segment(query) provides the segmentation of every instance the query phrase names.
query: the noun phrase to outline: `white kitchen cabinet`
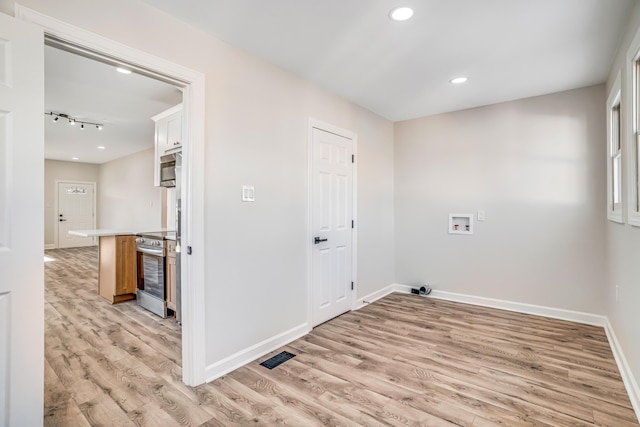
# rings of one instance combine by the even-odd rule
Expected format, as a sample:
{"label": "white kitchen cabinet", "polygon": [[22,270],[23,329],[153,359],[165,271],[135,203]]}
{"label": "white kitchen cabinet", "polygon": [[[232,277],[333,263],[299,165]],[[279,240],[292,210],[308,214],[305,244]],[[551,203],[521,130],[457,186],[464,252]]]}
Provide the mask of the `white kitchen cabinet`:
{"label": "white kitchen cabinet", "polygon": [[155,123],[155,151],[154,174],[154,186],[160,186],[160,158],[168,152],[182,147],[182,122],[183,112],[182,103],[171,108],[156,115],[151,118]]}

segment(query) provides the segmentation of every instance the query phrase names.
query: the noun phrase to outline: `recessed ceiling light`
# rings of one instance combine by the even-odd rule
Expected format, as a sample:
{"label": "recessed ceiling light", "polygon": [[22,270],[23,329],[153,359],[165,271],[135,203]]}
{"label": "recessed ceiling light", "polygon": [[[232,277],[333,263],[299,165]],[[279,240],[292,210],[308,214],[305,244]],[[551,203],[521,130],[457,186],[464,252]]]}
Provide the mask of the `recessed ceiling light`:
{"label": "recessed ceiling light", "polygon": [[77,157],[72,157],[72,160],[79,160],[79,158]]}
{"label": "recessed ceiling light", "polygon": [[133,71],[124,68],[118,67],[117,66],[116,70],[121,73],[124,74],[131,74],[132,72]]}
{"label": "recessed ceiling light", "polygon": [[97,146],[98,149],[103,150],[107,148],[104,146]]}
{"label": "recessed ceiling light", "polygon": [[461,84],[467,82],[468,79],[465,77],[458,77],[450,80],[450,83],[455,84]]}
{"label": "recessed ceiling light", "polygon": [[413,16],[414,12],[412,8],[406,7],[399,7],[392,10],[391,11],[389,15],[392,20],[399,21],[404,21],[409,19]]}

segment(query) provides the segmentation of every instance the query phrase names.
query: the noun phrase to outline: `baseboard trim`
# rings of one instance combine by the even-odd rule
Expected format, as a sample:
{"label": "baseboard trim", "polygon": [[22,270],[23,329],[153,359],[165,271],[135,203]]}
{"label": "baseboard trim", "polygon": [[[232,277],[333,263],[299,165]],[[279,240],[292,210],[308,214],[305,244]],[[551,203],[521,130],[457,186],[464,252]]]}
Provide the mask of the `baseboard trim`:
{"label": "baseboard trim", "polygon": [[243,350],[205,367],[205,374],[206,382],[212,381],[226,374],[251,362],[266,354],[275,350],[309,333],[311,329],[307,323],[304,323],[280,334],[274,336]]}
{"label": "baseboard trim", "polygon": [[640,420],[640,388],[629,366],[613,328],[608,318],[606,319],[605,330],[615,359],[628,395],[637,418]]}
{"label": "baseboard trim", "polygon": [[[437,290],[433,290],[428,297],[433,298],[481,306],[495,308],[527,314],[531,314],[551,318],[604,327],[607,320],[607,316],[556,308],[529,304],[470,295]],[[399,292],[410,293],[411,286],[398,284],[392,286]]]}
{"label": "baseboard trim", "polygon": [[45,244],[44,247],[45,250],[56,249],[56,245],[54,244]]}
{"label": "baseboard trim", "polygon": [[400,285],[391,284],[379,290],[364,297],[356,299],[356,305],[352,310],[357,310],[369,304],[390,294],[394,292],[404,292],[396,287]]}

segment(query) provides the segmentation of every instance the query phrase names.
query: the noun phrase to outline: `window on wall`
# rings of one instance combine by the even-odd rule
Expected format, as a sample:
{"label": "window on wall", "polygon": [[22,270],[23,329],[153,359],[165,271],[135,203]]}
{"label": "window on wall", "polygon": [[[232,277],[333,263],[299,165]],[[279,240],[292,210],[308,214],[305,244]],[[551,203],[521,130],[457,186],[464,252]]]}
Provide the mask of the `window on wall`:
{"label": "window on wall", "polygon": [[621,182],[622,178],[621,173],[621,163],[622,159],[621,152],[620,129],[620,104],[618,103],[611,110],[612,119],[611,152],[611,157],[613,173],[613,211],[621,211],[621,193],[622,187]]}
{"label": "window on wall", "polygon": [[608,206],[608,218],[612,221],[623,222],[623,210],[622,199],[623,195],[622,174],[622,150],[621,127],[621,115],[620,76],[617,77],[607,101],[607,126],[608,162],[607,166],[608,178],[607,196]]}
{"label": "window on wall", "polygon": [[[625,82],[625,95],[630,94],[629,110],[626,115],[630,120],[627,126],[623,118],[622,147],[622,164],[625,189],[623,195],[626,208],[626,220],[628,224],[640,227],[640,184],[638,179],[640,166],[639,158],[640,154],[639,140],[640,136],[640,29],[635,35],[626,55]],[[623,102],[623,114],[626,107]]]}
{"label": "window on wall", "polygon": [[633,131],[627,147],[627,179],[626,183],[628,187],[627,212],[627,220],[630,225],[640,226],[640,184],[638,179],[640,166],[639,160],[640,156],[640,148],[639,144],[640,134],[640,40],[637,34],[631,48],[634,52],[632,64],[632,79],[633,97],[632,101],[633,105]]}

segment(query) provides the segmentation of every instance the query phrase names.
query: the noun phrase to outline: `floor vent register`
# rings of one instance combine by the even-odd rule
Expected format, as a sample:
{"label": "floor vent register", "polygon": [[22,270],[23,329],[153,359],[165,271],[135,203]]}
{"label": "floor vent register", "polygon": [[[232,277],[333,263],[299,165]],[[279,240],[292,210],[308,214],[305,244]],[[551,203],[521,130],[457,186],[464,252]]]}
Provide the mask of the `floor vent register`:
{"label": "floor vent register", "polygon": [[269,369],[272,369],[278,366],[296,356],[295,355],[286,351],[284,351],[266,360],[259,365],[261,365]]}

